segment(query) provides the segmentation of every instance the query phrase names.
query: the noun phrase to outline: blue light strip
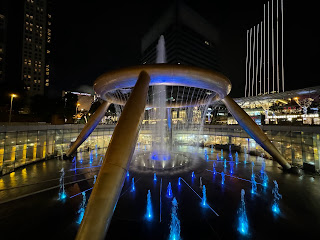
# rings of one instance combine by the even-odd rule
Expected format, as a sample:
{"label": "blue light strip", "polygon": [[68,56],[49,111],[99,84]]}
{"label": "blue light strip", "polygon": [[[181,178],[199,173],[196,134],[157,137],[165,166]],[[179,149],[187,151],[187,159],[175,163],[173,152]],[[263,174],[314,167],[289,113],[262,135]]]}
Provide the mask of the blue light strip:
{"label": "blue light strip", "polygon": [[86,192],[92,189],[94,189],[92,188],[94,187],[90,188],[81,192],[70,197],[71,198],[72,198],[81,194],[84,192]]}
{"label": "blue light strip", "polygon": [[[241,180],[246,181],[251,183],[253,181],[246,179],[242,178],[231,175],[225,174],[225,176],[227,176]],[[206,171],[213,172],[212,170],[206,169]],[[262,183],[255,182],[258,184],[263,185]],[[216,173],[221,174],[221,173],[216,171]]]}
{"label": "blue light strip", "polygon": [[[192,187],[182,178],[181,178],[190,189],[202,200],[202,197],[201,199],[200,195],[198,195]],[[209,206],[208,202],[207,205],[216,215],[216,216],[220,216],[217,214],[218,213],[214,211],[211,207],[212,206]]]}

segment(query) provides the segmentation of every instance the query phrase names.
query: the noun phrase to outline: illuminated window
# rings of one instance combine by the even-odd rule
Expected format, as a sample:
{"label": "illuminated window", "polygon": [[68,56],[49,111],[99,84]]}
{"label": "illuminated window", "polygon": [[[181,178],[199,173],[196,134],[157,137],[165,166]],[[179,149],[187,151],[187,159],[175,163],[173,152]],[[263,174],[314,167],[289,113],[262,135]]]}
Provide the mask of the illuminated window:
{"label": "illuminated window", "polygon": [[48,55],[50,52],[50,50],[47,50]]}
{"label": "illuminated window", "polygon": [[206,45],[210,45],[208,41],[205,41],[205,43]]}

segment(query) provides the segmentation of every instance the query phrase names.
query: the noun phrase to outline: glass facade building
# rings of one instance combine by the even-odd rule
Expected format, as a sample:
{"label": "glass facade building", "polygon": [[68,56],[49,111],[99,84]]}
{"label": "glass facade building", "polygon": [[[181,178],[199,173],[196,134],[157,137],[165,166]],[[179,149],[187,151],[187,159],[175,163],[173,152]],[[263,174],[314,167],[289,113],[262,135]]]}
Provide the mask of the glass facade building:
{"label": "glass facade building", "polygon": [[[79,124],[75,125],[44,125],[0,126],[0,173],[5,174],[13,171],[17,168],[37,161],[55,157],[59,157],[69,149],[70,143],[76,139],[84,125]],[[320,154],[320,127],[302,127],[262,126],[262,128],[277,148],[289,162],[295,165],[300,165],[307,163],[315,166],[319,170]],[[199,125],[188,126],[188,128],[173,126],[173,136],[172,140],[174,146],[185,145],[193,145],[200,141],[205,146],[220,144],[218,145],[224,145],[233,144],[240,147],[242,153],[246,147],[249,153],[255,155],[268,154],[252,139],[248,135],[240,126],[231,126],[205,125],[202,133],[199,134]],[[102,148],[107,148],[111,138],[115,125],[98,125],[96,129],[84,143],[80,146],[79,151],[85,151],[89,149]],[[143,126],[138,139],[138,144],[149,149],[152,143],[152,132],[148,126]]]}

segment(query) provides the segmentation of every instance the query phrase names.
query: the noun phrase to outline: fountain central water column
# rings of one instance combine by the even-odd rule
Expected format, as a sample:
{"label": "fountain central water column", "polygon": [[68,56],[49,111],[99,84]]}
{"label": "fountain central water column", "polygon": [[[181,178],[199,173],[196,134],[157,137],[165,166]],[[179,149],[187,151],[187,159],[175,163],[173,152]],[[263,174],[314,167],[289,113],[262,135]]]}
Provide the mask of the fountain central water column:
{"label": "fountain central water column", "polygon": [[85,212],[84,217],[76,237],[77,240],[85,240],[89,239],[93,240],[104,239],[108,228],[125,179],[128,168],[130,164],[135,147],[141,123],[145,109],[147,96],[150,80],[150,76],[146,71],[142,70],[131,94],[123,110],[113,134],[97,179],[92,192]]}

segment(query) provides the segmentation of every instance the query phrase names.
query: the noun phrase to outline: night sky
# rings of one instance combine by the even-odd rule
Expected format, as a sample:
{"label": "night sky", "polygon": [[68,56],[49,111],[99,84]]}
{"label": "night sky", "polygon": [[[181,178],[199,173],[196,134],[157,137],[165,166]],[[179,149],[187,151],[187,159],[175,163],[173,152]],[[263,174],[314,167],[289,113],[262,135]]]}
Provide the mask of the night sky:
{"label": "night sky", "polygon": [[[70,0],[66,1],[54,1],[53,36],[53,70],[54,78],[51,85],[58,94],[63,90],[71,90],[92,91],[92,83],[99,75],[107,71],[122,67],[139,64],[140,54],[140,43],[142,37],[173,1],[164,0],[160,1],[103,1],[109,3],[103,5],[101,1],[93,0],[83,2],[79,1]],[[220,39],[217,44],[223,67],[233,86],[231,94],[234,97],[244,97],[246,45],[246,30],[263,20],[263,3],[268,2],[261,0],[225,0],[221,1],[209,0],[185,0],[184,2],[202,16],[218,30]],[[286,90],[290,90],[320,85],[320,80],[316,73],[319,63],[320,49],[319,45],[320,41],[317,31],[318,17],[317,8],[308,1],[303,2],[284,0],[284,29],[285,59],[284,59]]]}

